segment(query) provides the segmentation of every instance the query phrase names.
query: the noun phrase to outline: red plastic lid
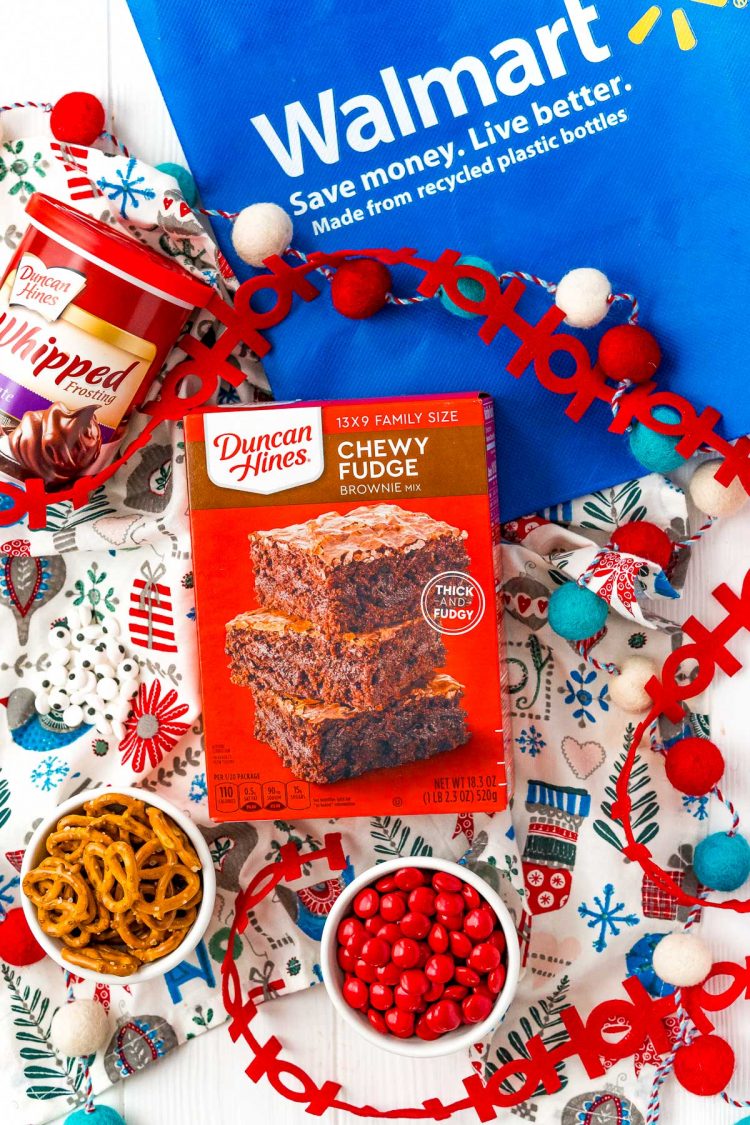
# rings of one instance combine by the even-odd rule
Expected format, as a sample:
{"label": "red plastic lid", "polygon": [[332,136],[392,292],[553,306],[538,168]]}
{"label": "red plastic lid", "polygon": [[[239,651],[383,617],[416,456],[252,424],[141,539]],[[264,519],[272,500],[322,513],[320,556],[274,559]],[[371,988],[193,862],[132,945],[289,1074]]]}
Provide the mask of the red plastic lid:
{"label": "red plastic lid", "polygon": [[131,237],[58,200],[37,192],[32,195],[25,210],[36,228],[107,270],[115,273],[167,300],[193,307],[204,307],[212,294],[211,288],[193,277],[174,261],[143,245]]}

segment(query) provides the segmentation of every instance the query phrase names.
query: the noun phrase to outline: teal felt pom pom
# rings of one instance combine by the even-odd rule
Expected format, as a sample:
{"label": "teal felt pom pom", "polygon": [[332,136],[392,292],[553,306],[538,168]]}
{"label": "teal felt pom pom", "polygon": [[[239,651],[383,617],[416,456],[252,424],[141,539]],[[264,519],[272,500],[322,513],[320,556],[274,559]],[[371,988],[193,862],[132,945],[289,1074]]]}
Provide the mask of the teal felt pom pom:
{"label": "teal felt pom pom", "polygon": [[569,582],[554,591],[550,598],[548,613],[549,624],[555,633],[570,641],[585,640],[593,636],[603,628],[607,619],[608,609],[606,602],[586,587],[580,586],[573,582]]}
{"label": "teal felt pom pom", "polygon": [[[631,452],[637,461],[645,468],[652,472],[667,473],[679,468],[687,459],[675,451],[681,436],[658,433],[639,423],[634,423],[629,439]],[[653,419],[669,423],[679,422],[681,416],[674,408],[667,406],[656,406],[652,412]]]}
{"label": "teal felt pom pom", "polygon": [[699,882],[710,889],[727,892],[736,890],[744,884],[750,875],[750,846],[745,838],[740,835],[731,836],[726,833],[715,833],[708,836],[697,845],[694,857],[694,870]]}
{"label": "teal felt pom pom", "polygon": [[192,208],[195,206],[198,196],[196,184],[192,174],[185,168],[177,163],[169,162],[166,162],[156,165],[156,169],[161,172],[172,177],[177,183],[180,191],[187,204]]}
{"label": "teal felt pom pom", "polygon": [[117,1111],[108,1106],[97,1104],[90,1113],[84,1107],[77,1109],[65,1119],[64,1125],[125,1125],[125,1121]]}
{"label": "teal felt pom pom", "polygon": [[[463,278],[458,283],[459,292],[469,300],[480,302],[484,298],[485,292],[484,287],[477,281],[471,278]],[[481,314],[468,311],[460,307],[450,299],[442,288],[438,292],[438,296],[443,307],[452,314],[464,318],[470,318]],[[475,256],[466,255],[459,258],[457,264],[466,265],[486,271],[493,276],[496,276],[493,266],[487,261]]]}

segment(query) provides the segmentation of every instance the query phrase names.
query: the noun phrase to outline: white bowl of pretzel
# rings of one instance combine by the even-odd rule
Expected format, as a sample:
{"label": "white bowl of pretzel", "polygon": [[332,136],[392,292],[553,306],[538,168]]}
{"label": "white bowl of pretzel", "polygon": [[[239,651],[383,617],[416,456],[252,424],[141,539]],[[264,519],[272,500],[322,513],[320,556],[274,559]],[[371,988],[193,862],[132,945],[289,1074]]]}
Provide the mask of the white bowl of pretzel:
{"label": "white bowl of pretzel", "polygon": [[213,910],[215,895],[215,872],[209,850],[198,828],[181,812],[156,794],[133,788],[101,788],[81,793],[60,804],[36,829],[25,852],[21,871],[22,905],[33,934],[46,953],[63,968],[80,977],[111,984],[136,984],[167,973],[189,955],[205,932]]}

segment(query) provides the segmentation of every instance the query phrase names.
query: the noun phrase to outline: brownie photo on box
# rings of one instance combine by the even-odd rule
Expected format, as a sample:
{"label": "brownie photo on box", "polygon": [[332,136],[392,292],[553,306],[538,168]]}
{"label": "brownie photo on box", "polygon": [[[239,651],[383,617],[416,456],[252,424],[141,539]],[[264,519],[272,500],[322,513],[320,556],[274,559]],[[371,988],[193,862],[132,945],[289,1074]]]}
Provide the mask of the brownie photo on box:
{"label": "brownie photo on box", "polygon": [[395,505],[383,504],[372,507],[360,507],[343,516],[331,511],[303,524],[256,532],[249,536],[257,596],[261,605],[315,623],[327,632],[368,632],[416,618],[420,613],[420,599],[424,585],[437,574],[450,570],[466,571],[469,562],[464,543],[466,533],[426,514],[406,511]]}
{"label": "brownie photo on box", "polygon": [[259,609],[241,614],[228,623],[226,650],[231,659],[230,667],[232,682],[289,695],[363,709],[383,707],[416,682],[428,679],[445,661],[445,650],[441,637],[421,618],[368,633],[328,635],[311,623],[276,612]]}
{"label": "brownie photo on box", "polygon": [[435,756],[464,744],[469,739],[461,706],[462,686],[448,675],[439,674],[427,684],[417,686],[382,709],[359,711],[345,706],[283,696],[273,692],[255,691],[255,736],[273,747],[283,762],[296,777],[321,785],[358,776],[372,770],[397,766]]}
{"label": "brownie photo on box", "polygon": [[232,681],[252,689],[255,705],[255,737],[271,746],[297,779],[324,784],[428,758],[463,745],[469,737],[462,706],[463,686],[448,675],[435,674],[447,661],[443,640],[421,615],[422,588],[443,571],[467,571],[466,533],[424,513],[408,512],[393,504],[357,508],[344,516],[330,511],[302,524],[255,532],[249,536],[256,592],[261,608],[238,615],[226,625],[226,647]]}

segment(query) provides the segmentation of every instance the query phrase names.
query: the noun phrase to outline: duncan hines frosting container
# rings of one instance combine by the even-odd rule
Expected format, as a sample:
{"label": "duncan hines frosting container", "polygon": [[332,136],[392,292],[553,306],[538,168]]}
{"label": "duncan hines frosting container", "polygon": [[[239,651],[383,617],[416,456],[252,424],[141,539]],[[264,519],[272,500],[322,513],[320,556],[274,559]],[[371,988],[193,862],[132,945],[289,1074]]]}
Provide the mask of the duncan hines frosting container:
{"label": "duncan hines frosting container", "polygon": [[29,225],[0,283],[0,471],[17,479],[40,476],[48,485],[61,487],[81,475],[94,473],[113,459],[132,410],[143,400],[193,308],[205,306],[212,290],[170,260],[124,234],[55,199],[36,192],[27,205]]}

